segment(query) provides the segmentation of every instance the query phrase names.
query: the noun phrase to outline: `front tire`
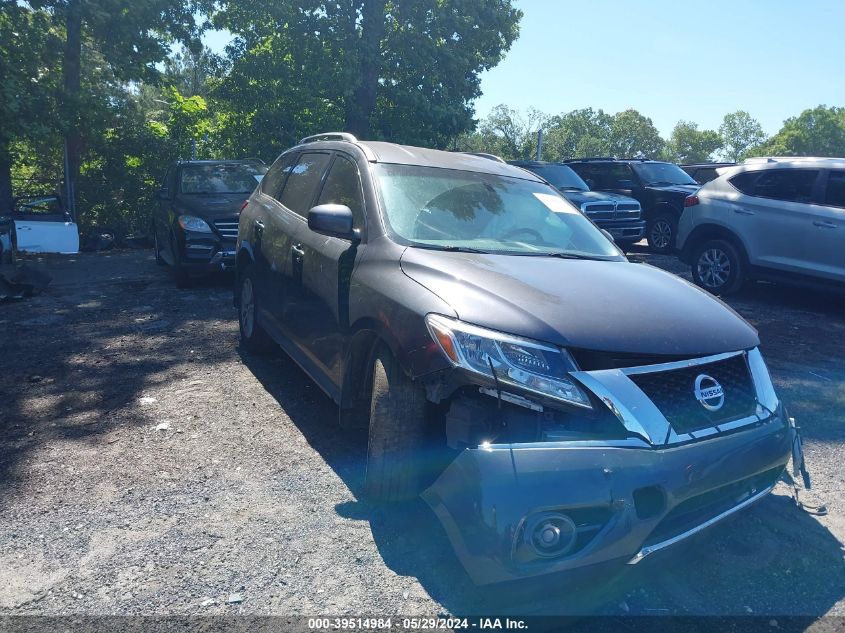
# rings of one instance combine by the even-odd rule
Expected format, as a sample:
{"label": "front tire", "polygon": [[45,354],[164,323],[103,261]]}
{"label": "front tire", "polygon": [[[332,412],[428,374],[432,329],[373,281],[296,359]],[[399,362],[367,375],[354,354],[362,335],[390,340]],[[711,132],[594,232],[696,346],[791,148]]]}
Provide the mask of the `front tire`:
{"label": "front tire", "polygon": [[256,288],[254,276],[251,268],[247,268],[240,277],[238,290],[239,304],[239,322],[240,342],[242,347],[251,354],[265,354],[273,349],[274,343],[270,337],[258,322],[258,308]]}
{"label": "front tire", "polygon": [[157,235],[157,233],[154,228],[154,247],[155,261],[157,265],[162,266],[166,265],[165,261],[162,257]]}
{"label": "front tire", "polygon": [[426,414],[426,399],[424,390],[405,375],[397,360],[386,346],[382,346],[377,353],[373,365],[373,377],[365,485],[367,497],[374,501],[395,502],[414,498],[419,494],[423,470]]}
{"label": "front tire", "polygon": [[694,250],[692,260],[692,276],[695,283],[706,290],[717,295],[729,295],[739,290],[745,279],[745,266],[743,257],[735,245],[725,240],[716,239],[704,242]]}
{"label": "front tire", "polygon": [[675,241],[677,234],[678,219],[670,214],[659,214],[648,223],[647,240],[650,247],[654,252],[663,253],[671,252],[674,248]]}

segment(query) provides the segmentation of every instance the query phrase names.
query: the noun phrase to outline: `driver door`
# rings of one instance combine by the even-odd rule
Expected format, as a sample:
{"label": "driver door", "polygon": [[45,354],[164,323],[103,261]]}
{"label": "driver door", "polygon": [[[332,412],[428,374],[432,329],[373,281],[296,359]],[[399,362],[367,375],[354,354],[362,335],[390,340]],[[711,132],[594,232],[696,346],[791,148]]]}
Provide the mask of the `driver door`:
{"label": "driver door", "polygon": [[55,253],[74,254],[79,252],[79,237],[77,225],[64,210],[61,200],[53,195],[39,198],[31,198],[19,199],[13,216],[17,250],[36,253]]}

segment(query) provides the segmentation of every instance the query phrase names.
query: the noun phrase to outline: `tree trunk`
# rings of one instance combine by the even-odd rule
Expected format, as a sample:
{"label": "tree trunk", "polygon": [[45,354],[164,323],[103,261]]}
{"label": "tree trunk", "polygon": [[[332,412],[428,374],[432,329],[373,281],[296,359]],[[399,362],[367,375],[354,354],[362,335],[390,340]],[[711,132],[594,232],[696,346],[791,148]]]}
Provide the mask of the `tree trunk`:
{"label": "tree trunk", "polygon": [[13,204],[13,188],[11,176],[12,162],[8,139],[0,138],[0,216],[11,215]]}
{"label": "tree trunk", "polygon": [[66,129],[65,139],[67,156],[65,167],[65,190],[67,209],[77,221],[75,199],[76,186],[80,171],[82,141],[79,120],[80,113],[81,51],[82,21],[82,0],[68,0],[66,7],[66,42],[63,69],[63,79],[64,87],[62,100]]}
{"label": "tree trunk", "polygon": [[363,0],[362,17],[362,34],[358,44],[360,64],[360,74],[355,91],[346,105],[346,129],[363,140],[371,137],[370,119],[375,109],[379,76],[381,68],[381,44],[385,31],[385,20],[386,0]]}

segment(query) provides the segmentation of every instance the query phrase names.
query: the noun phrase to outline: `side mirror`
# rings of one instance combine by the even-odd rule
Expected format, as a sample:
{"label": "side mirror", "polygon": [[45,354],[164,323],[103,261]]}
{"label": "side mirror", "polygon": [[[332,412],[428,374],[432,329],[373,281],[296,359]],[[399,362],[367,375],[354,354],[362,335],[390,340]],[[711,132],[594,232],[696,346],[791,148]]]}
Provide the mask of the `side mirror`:
{"label": "side mirror", "polygon": [[348,206],[337,204],[322,204],[310,209],[307,216],[308,226],[312,231],[328,236],[351,240],[357,237],[353,227],[353,214]]}
{"label": "side mirror", "polygon": [[170,200],[170,193],[168,188],[165,187],[158,190],[155,197],[159,200]]}
{"label": "side mirror", "polygon": [[608,231],[604,229],[601,229],[601,231],[608,240],[615,243],[615,241],[613,235]]}

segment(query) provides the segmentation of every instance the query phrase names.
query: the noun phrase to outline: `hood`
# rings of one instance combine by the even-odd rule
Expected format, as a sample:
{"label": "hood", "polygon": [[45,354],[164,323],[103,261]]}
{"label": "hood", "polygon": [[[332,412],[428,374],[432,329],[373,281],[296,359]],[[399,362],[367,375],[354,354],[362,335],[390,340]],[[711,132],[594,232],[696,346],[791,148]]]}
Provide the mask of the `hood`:
{"label": "hood", "polygon": [[589,202],[601,202],[612,201],[617,203],[624,202],[636,203],[637,201],[627,196],[618,193],[597,191],[574,191],[568,190],[559,192],[569,201],[580,208],[581,204]]}
{"label": "hood", "polygon": [[701,185],[697,184],[692,184],[688,185],[668,185],[664,186],[648,185],[648,189],[674,194],[682,195],[685,197],[693,194],[701,188]]}
{"label": "hood", "polygon": [[656,355],[701,356],[754,347],[760,344],[756,331],[728,307],[702,290],[671,274],[650,266],[621,261],[562,260],[553,258],[455,253],[408,247],[400,258],[403,272],[449,304],[461,320],[492,329],[564,346],[589,350]]}
{"label": "hood", "polygon": [[209,195],[197,194],[192,195],[180,194],[174,199],[173,206],[178,213],[192,215],[205,219],[231,218],[238,216],[243,205],[251,194],[247,193],[238,193],[234,194],[213,194]]}

